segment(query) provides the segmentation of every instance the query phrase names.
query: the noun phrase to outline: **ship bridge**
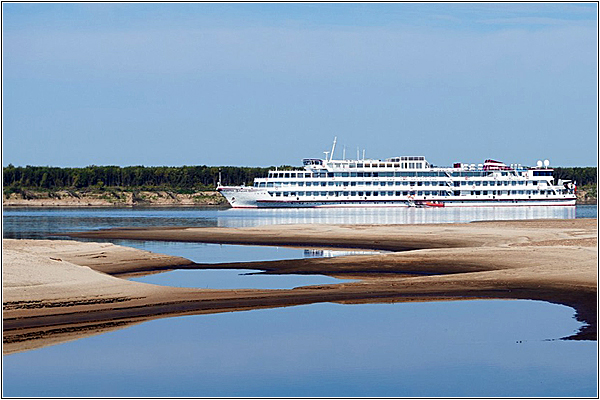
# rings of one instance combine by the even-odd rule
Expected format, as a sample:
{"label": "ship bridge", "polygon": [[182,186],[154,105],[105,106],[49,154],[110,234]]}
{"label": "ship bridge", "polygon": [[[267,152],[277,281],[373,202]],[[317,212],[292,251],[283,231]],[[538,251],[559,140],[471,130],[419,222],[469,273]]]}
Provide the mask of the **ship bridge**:
{"label": "ship bridge", "polygon": [[304,166],[321,166],[323,165],[323,161],[322,159],[310,158],[306,158],[302,160]]}
{"label": "ship bridge", "polygon": [[356,159],[358,160],[346,159],[340,160],[308,158],[302,160],[306,170],[319,169],[361,169],[365,168],[372,169],[425,169],[433,167],[423,156],[403,156],[390,158],[384,160],[366,159]]}

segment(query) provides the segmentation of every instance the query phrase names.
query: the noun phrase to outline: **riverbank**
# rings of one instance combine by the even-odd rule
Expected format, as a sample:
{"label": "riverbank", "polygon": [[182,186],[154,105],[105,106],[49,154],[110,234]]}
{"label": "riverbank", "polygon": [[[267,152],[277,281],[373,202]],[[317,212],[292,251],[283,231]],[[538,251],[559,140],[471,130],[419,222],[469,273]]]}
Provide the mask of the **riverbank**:
{"label": "riverbank", "polygon": [[177,193],[173,191],[162,190],[150,191],[133,190],[129,191],[111,190],[96,190],[64,190],[50,191],[22,190],[17,193],[4,194],[3,199],[3,207],[108,207],[159,206],[229,206],[226,200],[218,191],[201,191],[190,193]]}
{"label": "riverbank", "polygon": [[[71,236],[101,239],[109,238],[298,246],[302,247],[383,249],[393,251],[385,254],[245,263],[199,264],[177,257],[164,256],[105,243],[32,240],[3,240],[3,289],[4,353],[16,352],[99,333],[152,319],[170,316],[224,312],[325,302],[361,303],[456,300],[473,299],[533,299],[568,305],[576,310],[578,319],[588,324],[569,339],[595,340],[597,335],[597,219],[570,220],[497,221],[462,224],[402,225],[279,225],[250,228],[205,228],[115,229],[75,234]],[[124,280],[126,276],[176,269],[260,269],[273,274],[324,274],[336,277],[360,279],[356,282],[331,285],[316,285],[287,290],[218,290],[165,287]]]}
{"label": "riverbank", "polygon": [[[165,206],[218,206],[229,207],[229,203],[221,193],[213,190],[201,191],[185,194],[164,190],[149,191],[133,190],[128,191],[108,189],[66,190],[45,191],[28,189],[24,189],[17,192],[3,194],[3,207],[102,207]],[[577,193],[577,204],[588,205],[597,204],[595,185],[593,190],[580,189]]]}
{"label": "riverbank", "polygon": [[586,186],[578,187],[577,194],[577,204],[589,205],[598,204],[597,194],[597,190],[596,185],[588,185]]}

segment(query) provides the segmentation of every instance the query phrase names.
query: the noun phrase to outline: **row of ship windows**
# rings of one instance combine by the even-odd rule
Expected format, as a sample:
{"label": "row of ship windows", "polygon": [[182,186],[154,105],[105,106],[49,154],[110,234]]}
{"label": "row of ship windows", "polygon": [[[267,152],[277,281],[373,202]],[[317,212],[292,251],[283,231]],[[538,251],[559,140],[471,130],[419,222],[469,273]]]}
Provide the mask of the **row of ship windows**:
{"label": "row of ship windows", "polygon": [[334,191],[280,192],[268,192],[270,196],[275,197],[306,196],[377,196],[409,196],[413,195],[420,196],[448,196],[452,195],[456,196],[477,195],[542,195],[556,193],[552,191],[525,190],[498,191],[495,190],[491,191]]}
{"label": "row of ship windows", "polygon": [[400,163],[396,162],[390,163],[372,163],[365,162],[363,163],[330,163],[329,165],[335,168],[400,168],[421,169],[424,167],[424,163],[418,162],[419,163],[411,162],[404,162]]}
{"label": "row of ship windows", "polygon": [[[335,182],[331,181],[327,182],[312,182],[309,181],[305,182],[255,182],[254,187],[271,187],[294,186],[303,187],[318,186],[322,187],[327,186],[408,186],[445,186],[447,182],[429,181],[410,182],[408,181],[389,181],[345,182],[339,181]],[[537,186],[540,181],[454,181],[452,186],[507,186],[528,185]]]}
{"label": "row of ship windows", "polygon": [[[414,160],[425,161],[423,157],[406,157],[401,159],[395,158],[387,161],[392,161],[390,162],[357,162],[329,163],[330,166],[334,168],[402,168],[421,169],[429,164],[426,162],[399,162],[402,161],[416,161]],[[306,159],[302,161],[304,165],[323,165],[323,161],[314,159]]]}
{"label": "row of ship windows", "polygon": [[[315,172],[311,173],[307,172],[269,172],[268,177],[271,178],[321,178],[344,177],[445,177],[449,176],[456,177],[484,177],[491,176],[495,173],[504,176],[514,175],[514,172],[502,171],[458,171],[450,173],[439,171],[426,171],[422,172],[406,171],[397,171],[395,172]],[[525,175],[525,171],[515,171],[520,177]],[[552,172],[548,172],[548,175],[542,176],[552,176]],[[534,171],[534,176],[539,176],[536,171]]]}

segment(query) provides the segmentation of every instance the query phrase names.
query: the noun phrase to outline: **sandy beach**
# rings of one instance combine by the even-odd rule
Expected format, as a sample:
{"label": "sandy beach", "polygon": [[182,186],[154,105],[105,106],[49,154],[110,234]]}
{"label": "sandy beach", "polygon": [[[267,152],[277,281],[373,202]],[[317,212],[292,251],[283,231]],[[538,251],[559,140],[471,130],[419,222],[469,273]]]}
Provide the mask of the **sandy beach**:
{"label": "sandy beach", "polygon": [[[111,330],[152,319],[178,315],[215,313],[325,302],[361,303],[486,299],[532,299],[567,305],[576,309],[578,319],[586,324],[572,339],[597,340],[597,219],[591,219],[479,222],[464,224],[396,225],[277,225],[249,228],[190,228],[114,229],[71,234],[73,237],[179,241],[329,248],[379,249],[391,252],[382,254],[245,263],[199,264],[182,258],[156,254],[106,243],[53,240],[3,240],[3,330],[4,355]],[[173,288],[128,281],[124,277],[183,268],[187,269],[224,268],[261,270],[273,274],[319,274],[358,279],[354,282],[334,285],[319,285],[283,290],[221,290]]]}

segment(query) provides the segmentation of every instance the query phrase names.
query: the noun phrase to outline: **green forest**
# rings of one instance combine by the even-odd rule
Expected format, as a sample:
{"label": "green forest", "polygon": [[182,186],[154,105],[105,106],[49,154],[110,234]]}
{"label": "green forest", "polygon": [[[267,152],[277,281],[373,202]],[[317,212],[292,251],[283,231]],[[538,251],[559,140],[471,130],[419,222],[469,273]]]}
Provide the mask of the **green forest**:
{"label": "green forest", "polygon": [[[219,179],[220,171],[223,185],[251,185],[255,177],[264,177],[272,167],[233,167],[229,166],[217,167],[202,166],[160,167],[130,166],[126,167],[112,166],[89,166],[81,168],[69,168],[38,166],[15,167],[11,165],[3,168],[3,183],[5,191],[20,188],[43,190],[100,188],[109,187],[113,188],[149,190],[165,189],[186,192],[215,189]],[[291,169],[291,166],[283,166],[278,169]]]}
{"label": "green forest", "polygon": [[578,186],[597,185],[597,167],[554,167],[554,179],[568,179],[572,180],[576,182]]}
{"label": "green forest", "polygon": [[[220,167],[210,166],[155,167],[135,166],[122,167],[116,166],[89,166],[81,168],[68,168],[41,166],[33,166],[17,167],[10,165],[3,168],[3,183],[5,192],[22,189],[54,190],[61,189],[100,189],[106,187],[126,189],[151,190],[161,189],[178,191],[183,193],[198,190],[209,190],[216,188],[220,171],[223,185],[251,185],[255,177],[264,177],[272,167],[240,167],[224,166]],[[578,186],[591,185],[597,185],[597,167],[556,167],[553,172],[556,179],[571,179],[576,181]],[[291,166],[283,166],[278,169],[291,169]]]}

